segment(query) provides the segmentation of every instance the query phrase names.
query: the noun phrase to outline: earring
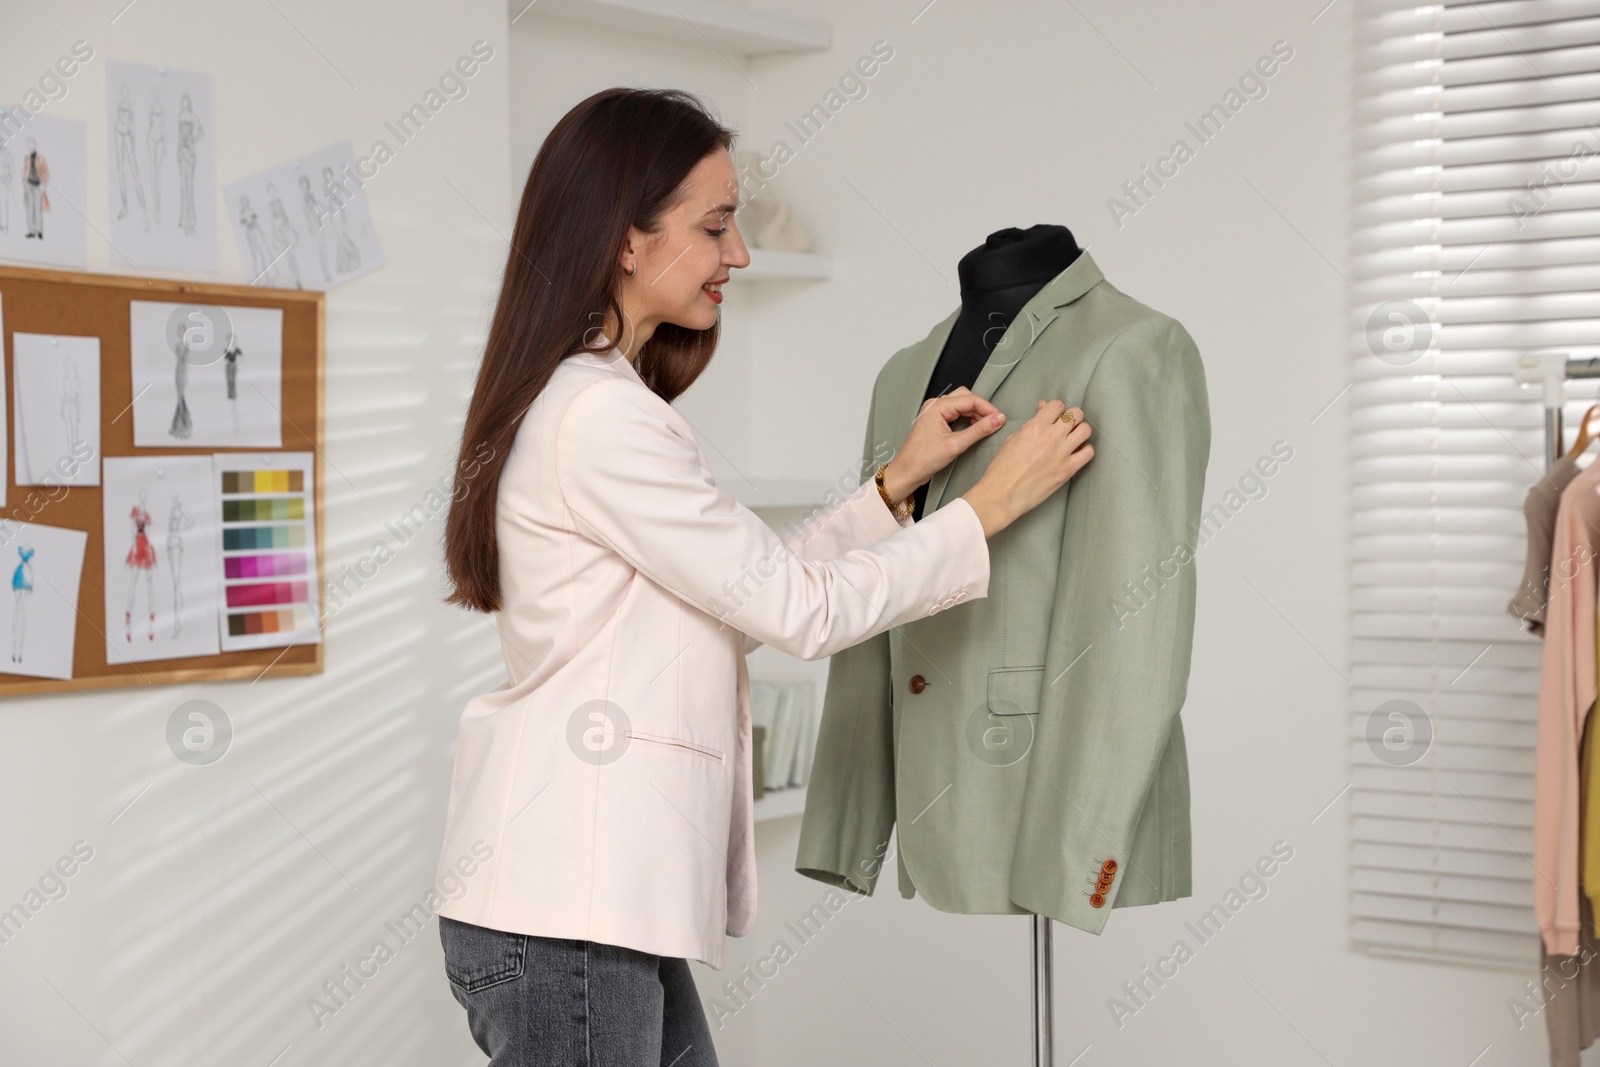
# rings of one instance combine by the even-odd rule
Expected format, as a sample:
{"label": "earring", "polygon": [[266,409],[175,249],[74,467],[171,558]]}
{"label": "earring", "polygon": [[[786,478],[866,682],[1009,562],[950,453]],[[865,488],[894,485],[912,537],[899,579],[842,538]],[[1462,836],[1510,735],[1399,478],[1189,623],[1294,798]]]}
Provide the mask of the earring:
{"label": "earring", "polygon": [[624,270],[625,275],[632,277],[636,272],[637,268],[636,266],[632,269],[628,269]]}

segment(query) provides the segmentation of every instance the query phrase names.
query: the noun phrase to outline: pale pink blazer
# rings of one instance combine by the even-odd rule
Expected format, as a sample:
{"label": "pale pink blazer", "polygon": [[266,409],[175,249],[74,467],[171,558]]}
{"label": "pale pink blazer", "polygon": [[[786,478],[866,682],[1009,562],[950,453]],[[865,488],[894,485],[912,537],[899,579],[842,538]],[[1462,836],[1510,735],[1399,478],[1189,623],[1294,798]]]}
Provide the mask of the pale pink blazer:
{"label": "pale pink blazer", "polygon": [[496,517],[503,607],[497,616],[508,682],[468,702],[461,716],[439,874],[440,915],[499,930],[607,943],[723,966],[724,935],[742,936],[755,922],[757,889],[752,814],[751,731],[746,654],[762,642],[806,660],[819,660],[883,631],[988,593],[989,557],[981,522],[966,500],[955,500],[916,522],[896,522],[869,478],[848,497],[830,499],[805,527],[782,537],[715,483],[689,422],[646,386],[624,355],[566,357],[525,415],[501,476]]}

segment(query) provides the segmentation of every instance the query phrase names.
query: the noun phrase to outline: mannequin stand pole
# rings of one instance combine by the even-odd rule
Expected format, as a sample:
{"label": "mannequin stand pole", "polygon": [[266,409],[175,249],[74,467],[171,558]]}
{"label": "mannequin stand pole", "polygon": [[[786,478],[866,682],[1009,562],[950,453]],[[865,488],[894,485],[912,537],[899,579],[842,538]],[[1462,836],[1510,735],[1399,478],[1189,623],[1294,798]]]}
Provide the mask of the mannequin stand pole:
{"label": "mannequin stand pole", "polygon": [[1052,967],[1053,963],[1051,918],[1035,914],[1031,919],[1032,945],[1032,997],[1034,1021],[1033,1026],[1033,1067],[1053,1067],[1052,1004]]}

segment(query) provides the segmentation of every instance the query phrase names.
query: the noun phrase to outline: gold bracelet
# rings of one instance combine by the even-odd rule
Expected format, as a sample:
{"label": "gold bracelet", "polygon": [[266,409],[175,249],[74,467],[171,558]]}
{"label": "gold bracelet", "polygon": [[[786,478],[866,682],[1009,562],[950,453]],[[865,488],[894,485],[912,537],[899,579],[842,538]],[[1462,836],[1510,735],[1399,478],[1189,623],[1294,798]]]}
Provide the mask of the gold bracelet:
{"label": "gold bracelet", "polygon": [[911,517],[914,509],[913,495],[908,497],[898,505],[891,501],[884,482],[884,476],[887,466],[886,462],[878,467],[875,476],[875,482],[881,497],[894,516],[898,519]]}

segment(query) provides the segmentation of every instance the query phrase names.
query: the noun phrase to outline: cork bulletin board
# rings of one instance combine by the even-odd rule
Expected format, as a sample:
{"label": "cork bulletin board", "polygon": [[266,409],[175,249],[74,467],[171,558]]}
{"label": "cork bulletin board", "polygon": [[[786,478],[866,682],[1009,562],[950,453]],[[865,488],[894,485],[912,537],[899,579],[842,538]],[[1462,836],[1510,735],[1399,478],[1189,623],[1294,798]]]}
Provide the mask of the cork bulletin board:
{"label": "cork bulletin board", "polygon": [[[315,573],[295,576],[302,586],[311,581],[314,598],[324,589],[323,428],[324,293],[317,292],[0,266],[0,322],[3,332],[8,440],[18,422],[14,333],[99,338],[99,442],[101,485],[18,485],[16,456],[9,454],[5,465],[6,501],[0,515],[14,523],[34,523],[85,532],[87,538],[77,598],[77,614],[70,680],[4,673],[8,660],[0,654],[0,696],[36,693],[319,673],[323,666],[320,616],[313,619],[320,636],[314,643],[268,645],[166,659],[131,660],[110,654],[106,630],[104,504],[117,488],[107,477],[107,461],[122,457],[209,457],[221,453],[239,453],[239,461],[261,465],[264,486],[274,453],[310,453],[311,536],[315,538]],[[135,447],[133,345],[130,318],[135,301],[281,310],[281,386],[275,407],[282,419],[280,447]],[[250,507],[252,502],[230,503],[222,497],[224,512]],[[232,492],[233,475],[223,475],[224,492]]]}

